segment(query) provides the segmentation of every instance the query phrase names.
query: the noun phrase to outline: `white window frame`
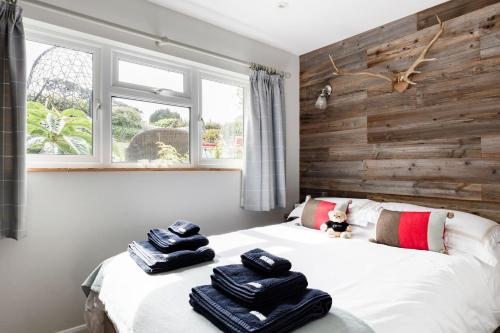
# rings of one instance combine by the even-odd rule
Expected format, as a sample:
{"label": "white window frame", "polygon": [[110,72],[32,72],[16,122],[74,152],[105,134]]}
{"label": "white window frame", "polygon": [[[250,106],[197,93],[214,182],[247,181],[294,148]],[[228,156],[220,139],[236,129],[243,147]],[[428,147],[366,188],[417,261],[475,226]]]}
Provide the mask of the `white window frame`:
{"label": "white window frame", "polygon": [[167,89],[164,89],[159,95],[186,98],[190,98],[190,68],[182,66],[151,57],[146,58],[138,56],[137,54],[132,55],[124,51],[112,50],[112,55],[113,69],[112,67],[113,78],[112,87],[121,87],[129,89],[138,90],[150,93],[155,91],[155,88],[162,88],[160,87],[153,87],[119,81],[119,62],[120,60],[148,67],[157,68],[161,70],[178,73],[183,75],[183,92],[179,92]]}
{"label": "white window frame", "polygon": [[[154,103],[190,108],[189,145],[190,149],[189,153],[190,157],[189,163],[185,163],[173,164],[172,167],[181,168],[191,168],[197,166],[192,149],[192,141],[194,127],[193,122],[196,116],[193,112],[193,105],[191,97],[192,79],[192,70],[187,67],[182,67],[178,64],[172,62],[147,55],[143,55],[135,52],[133,56],[129,54],[125,56],[127,51],[114,48],[107,48],[111,55],[111,72],[112,82],[110,88],[105,94],[106,98],[109,102],[109,112],[110,116],[109,125],[109,131],[105,136],[110,138],[111,149],[113,141],[111,123],[112,98],[122,98]],[[118,80],[119,60],[125,60],[137,63],[142,65],[184,73],[184,92],[182,93],[168,90],[160,94],[155,93],[151,87],[147,87],[120,82]],[[106,157],[106,164],[116,167],[140,167],[138,163],[134,162],[112,162],[112,151]]]}
{"label": "white window frame", "polygon": [[[241,168],[242,160],[217,159],[210,160],[202,159],[201,141],[202,127],[202,114],[201,106],[202,96],[201,81],[205,79],[241,87],[244,89],[244,118],[249,108],[249,76],[200,64],[161,53],[121,44],[96,37],[83,36],[79,33],[61,32],[39,26],[35,21],[33,24],[25,23],[26,36],[28,40],[60,46],[93,54],[93,151],[92,156],[66,155],[40,155],[32,154],[28,155],[28,168],[78,168],[82,167],[111,168],[144,168],[139,163],[131,162],[112,162],[112,97],[190,108],[189,142],[190,164],[174,164],[169,167],[178,168],[207,168],[211,167],[224,168]],[[184,93],[166,90],[159,94],[154,92],[154,88],[131,84],[118,81],[118,60],[123,60],[142,65],[178,72],[184,75]]]}
{"label": "white window frame", "polygon": [[93,109],[92,122],[92,132],[93,137],[92,144],[92,155],[59,155],[37,154],[27,154],[27,162],[29,167],[67,167],[78,166],[95,165],[100,163],[100,159],[102,143],[102,138],[101,131],[102,123],[100,119],[101,106],[100,102],[101,98],[101,80],[100,76],[101,64],[101,50],[98,45],[82,41],[78,41],[60,36],[50,36],[45,34],[27,31],[26,36],[26,40],[71,49],[83,52],[91,53],[93,62],[93,96],[92,105]]}
{"label": "white window frame", "polygon": [[202,158],[202,144],[201,146],[203,129],[203,108],[202,101],[203,95],[202,84],[202,80],[207,80],[233,86],[239,87],[243,89],[243,121],[245,121],[245,110],[249,110],[250,97],[250,83],[235,76],[221,75],[215,72],[199,70],[198,87],[199,91],[198,95],[199,111],[199,128],[197,138],[199,144],[198,149],[199,161],[199,165],[209,167],[216,167],[225,166],[238,168],[242,168],[242,160],[238,159],[206,159]]}
{"label": "white window frame", "polygon": [[[193,112],[190,104],[173,103],[167,98],[164,99],[160,98],[147,97],[147,96],[136,94],[117,91],[116,89],[110,89],[111,93],[108,98],[110,107],[110,121],[109,132],[105,135],[111,139],[109,144],[112,149],[113,140],[112,135],[111,115],[112,101],[113,98],[118,98],[135,100],[143,102],[147,102],[168,105],[188,108],[190,111],[190,116],[189,137],[188,135],[189,142],[190,152],[189,150],[190,159],[189,163],[184,163],[172,164],[171,167],[182,168],[186,168],[195,167],[196,165],[193,161],[192,153],[191,149],[192,134]],[[109,154],[106,156],[108,163],[105,164],[115,167],[142,167],[136,162],[112,162],[112,151],[111,149]],[[116,93],[112,93],[116,91]]]}

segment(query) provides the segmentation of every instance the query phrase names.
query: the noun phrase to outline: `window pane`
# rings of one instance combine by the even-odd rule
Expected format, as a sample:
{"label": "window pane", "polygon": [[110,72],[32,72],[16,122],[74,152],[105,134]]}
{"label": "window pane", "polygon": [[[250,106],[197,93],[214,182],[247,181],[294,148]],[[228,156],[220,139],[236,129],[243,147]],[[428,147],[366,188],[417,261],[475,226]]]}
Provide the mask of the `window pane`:
{"label": "window pane", "polygon": [[153,103],[121,98],[112,98],[112,105],[113,162],[137,162],[155,167],[181,163],[189,163],[189,126],[190,112],[189,108]]}
{"label": "window pane", "polygon": [[92,115],[93,109],[92,103],[93,89],[93,54],[38,42],[27,41],[26,46],[28,75],[27,84],[27,154],[54,155],[92,155],[93,137]]}
{"label": "window pane", "polygon": [[119,76],[118,80],[121,82],[161,89],[168,89],[177,92],[184,93],[184,75],[180,73],[143,65],[121,60],[118,61],[119,69]]}
{"label": "window pane", "polygon": [[202,136],[202,159],[241,159],[243,152],[243,120],[244,98],[244,88],[204,79],[202,81],[202,113],[204,121],[204,126]]}

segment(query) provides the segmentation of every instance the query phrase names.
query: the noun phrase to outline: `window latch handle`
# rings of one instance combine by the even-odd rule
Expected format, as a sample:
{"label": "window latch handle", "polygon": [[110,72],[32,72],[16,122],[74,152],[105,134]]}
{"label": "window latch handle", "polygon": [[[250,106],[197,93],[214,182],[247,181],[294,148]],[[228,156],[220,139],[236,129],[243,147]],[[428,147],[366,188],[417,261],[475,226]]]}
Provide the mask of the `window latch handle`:
{"label": "window latch handle", "polygon": [[173,90],[165,88],[159,88],[157,89],[153,89],[152,92],[153,93],[157,95],[160,95],[164,93],[165,92],[173,92]]}
{"label": "window latch handle", "polygon": [[95,110],[96,114],[96,118],[99,119],[99,115],[102,107],[101,102],[99,99],[97,102],[96,100],[96,105]]}

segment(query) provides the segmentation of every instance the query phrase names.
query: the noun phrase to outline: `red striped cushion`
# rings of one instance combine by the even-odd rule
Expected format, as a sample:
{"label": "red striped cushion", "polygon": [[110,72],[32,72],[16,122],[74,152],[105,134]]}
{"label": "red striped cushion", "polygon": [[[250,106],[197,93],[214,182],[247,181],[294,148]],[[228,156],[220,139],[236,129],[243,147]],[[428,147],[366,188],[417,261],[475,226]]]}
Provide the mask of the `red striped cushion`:
{"label": "red striped cushion", "polygon": [[376,229],[376,242],[382,244],[398,247],[412,249],[424,250],[445,253],[444,236],[445,225],[447,214],[445,211],[421,212],[399,212],[383,210],[380,215]]}
{"label": "red striped cushion", "polygon": [[319,229],[322,224],[329,221],[328,212],[332,210],[336,207],[336,203],[332,202],[313,199],[310,199],[306,202],[301,218],[302,225],[306,227],[315,229]]}

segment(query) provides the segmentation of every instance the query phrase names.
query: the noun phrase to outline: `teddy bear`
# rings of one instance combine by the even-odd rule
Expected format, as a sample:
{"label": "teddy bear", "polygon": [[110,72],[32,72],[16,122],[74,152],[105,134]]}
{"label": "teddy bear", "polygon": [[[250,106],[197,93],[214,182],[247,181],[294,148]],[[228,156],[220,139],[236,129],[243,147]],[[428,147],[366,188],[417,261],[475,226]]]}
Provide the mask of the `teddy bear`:
{"label": "teddy bear", "polygon": [[326,232],[330,237],[335,238],[344,238],[348,239],[351,238],[352,227],[347,223],[347,213],[348,207],[353,201],[349,200],[340,205],[336,205],[334,209],[328,213],[329,221],[325,222],[320,226],[320,230]]}

